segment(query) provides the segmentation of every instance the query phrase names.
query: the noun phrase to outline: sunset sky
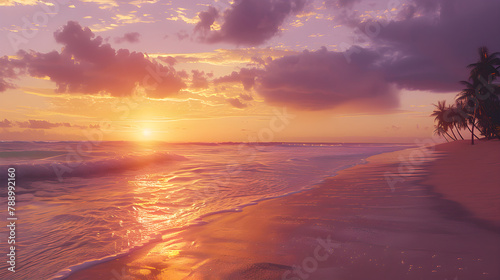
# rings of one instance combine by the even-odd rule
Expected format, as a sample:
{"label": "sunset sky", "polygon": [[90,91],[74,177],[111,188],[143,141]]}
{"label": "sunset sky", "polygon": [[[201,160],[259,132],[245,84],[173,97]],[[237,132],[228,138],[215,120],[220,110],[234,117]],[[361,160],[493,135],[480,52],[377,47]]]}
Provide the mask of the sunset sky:
{"label": "sunset sky", "polygon": [[500,2],[496,0],[409,0],[405,1],[343,0],[240,0],[230,1],[92,0],[74,1],[0,0],[0,140],[85,140],[94,129],[104,131],[104,140],[156,140],[174,142],[197,141],[250,141],[359,142],[407,142],[433,136],[432,104],[444,99],[451,103],[460,87],[458,81],[467,79],[466,65],[475,61],[478,47],[484,45],[492,51],[500,51]]}

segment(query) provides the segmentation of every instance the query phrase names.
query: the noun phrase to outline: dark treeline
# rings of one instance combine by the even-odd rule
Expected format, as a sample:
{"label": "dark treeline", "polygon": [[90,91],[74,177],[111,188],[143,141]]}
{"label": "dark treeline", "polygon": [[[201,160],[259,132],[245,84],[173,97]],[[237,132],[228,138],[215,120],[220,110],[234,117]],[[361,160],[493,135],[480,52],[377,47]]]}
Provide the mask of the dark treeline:
{"label": "dark treeline", "polygon": [[435,133],[444,136],[446,140],[455,140],[464,139],[460,131],[464,129],[469,131],[472,139],[470,143],[474,144],[474,138],[479,139],[479,134],[487,139],[500,138],[500,86],[494,83],[499,75],[500,63],[500,53],[496,52],[490,54],[486,47],[479,48],[479,60],[475,63],[466,66],[470,71],[469,80],[459,82],[465,87],[457,94],[454,105],[446,105],[446,101],[439,101],[434,112],[430,115],[435,117]]}

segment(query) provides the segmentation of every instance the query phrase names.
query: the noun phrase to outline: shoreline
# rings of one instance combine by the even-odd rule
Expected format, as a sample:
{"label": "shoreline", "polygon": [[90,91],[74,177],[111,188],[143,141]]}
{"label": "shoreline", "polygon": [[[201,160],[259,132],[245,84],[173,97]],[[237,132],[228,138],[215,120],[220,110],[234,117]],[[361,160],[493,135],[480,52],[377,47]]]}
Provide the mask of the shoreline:
{"label": "shoreline", "polygon": [[[379,155],[389,152],[385,152],[373,155],[361,160],[359,163],[352,164],[335,171],[331,175],[324,177],[321,182],[317,182],[297,190],[271,197],[260,198],[244,204],[239,205],[233,208],[207,213],[193,220],[186,225],[169,229],[157,235],[158,236],[167,236],[174,235],[194,227],[202,226],[206,224],[212,219],[217,219],[221,215],[242,212],[244,208],[251,206],[257,205],[263,202],[279,199],[309,191],[323,184],[324,180],[335,176],[340,172],[346,169],[349,169],[359,165],[367,164],[370,157]],[[120,252],[97,259],[88,260],[65,268],[59,271],[48,279],[50,280],[69,279],[69,277],[78,272],[97,265],[113,261],[124,256],[126,256],[138,250],[147,250],[148,247],[154,246],[155,243],[161,242],[161,238],[155,237],[143,242],[143,243]],[[270,142],[269,144],[296,144],[293,142]],[[229,142],[227,143],[208,143],[211,145],[228,144],[233,145],[234,143]],[[321,145],[326,144],[332,145],[337,143],[316,143]],[[114,276],[120,278],[117,273],[113,272]],[[373,143],[373,145],[380,145],[377,143]],[[407,150],[405,149],[396,150],[396,151]],[[394,145],[401,145],[399,142]],[[388,145],[387,143],[383,143],[383,145]]]}
{"label": "shoreline", "polygon": [[[314,253],[319,245],[329,244],[323,252],[327,260],[317,263],[313,274],[320,279],[334,275],[344,275],[338,265],[348,262],[343,259],[356,254],[353,248],[343,249],[345,257],[338,257],[332,254],[345,243],[372,242],[378,246],[395,243],[389,238],[377,232],[379,226],[370,222],[366,232],[351,226],[342,227],[344,222],[338,220],[338,211],[349,217],[357,215],[350,212],[352,206],[335,208],[330,205],[337,197],[332,191],[338,192],[338,187],[342,187],[349,191],[363,183],[361,179],[375,182],[379,192],[390,194],[391,190],[382,175],[390,171],[404,178],[402,185],[396,188],[396,193],[406,191],[419,181],[427,182],[433,167],[439,161],[428,163],[433,157],[426,157],[418,166],[422,166],[421,170],[404,174],[398,171],[401,156],[408,158],[412,148],[373,156],[367,159],[368,163],[352,167],[338,172],[336,176],[328,178],[318,187],[287,196],[266,200],[244,208],[241,212],[220,213],[203,218],[204,225],[190,227],[163,237],[162,241],[137,250],[123,257],[96,265],[73,273],[67,279],[88,279],[89,275],[96,279],[128,279],[122,277],[148,277],[146,279],[232,279],[254,279],[281,279],[287,275],[292,279],[295,268]],[[458,210],[461,207],[451,202],[450,209],[461,223],[466,217]],[[494,262],[500,259],[495,253],[489,252]],[[330,244],[331,233],[336,233],[335,242]],[[436,151],[442,152],[442,145],[438,145]],[[436,207],[442,212],[444,206],[440,204]],[[371,253],[380,257],[381,252],[375,251]],[[491,239],[497,241],[496,236],[486,235]],[[401,247],[400,241],[391,247]],[[367,187],[372,188],[374,183],[369,182]],[[442,193],[433,198],[441,199]],[[214,278],[207,277],[214,274],[218,276]],[[431,187],[430,191],[440,193]],[[405,205],[397,205],[404,210]],[[318,207],[325,211],[318,212]],[[338,233],[339,224],[342,231]],[[374,207],[382,207],[376,203]],[[385,241],[380,242],[375,237]],[[426,241],[423,246],[429,246]]]}

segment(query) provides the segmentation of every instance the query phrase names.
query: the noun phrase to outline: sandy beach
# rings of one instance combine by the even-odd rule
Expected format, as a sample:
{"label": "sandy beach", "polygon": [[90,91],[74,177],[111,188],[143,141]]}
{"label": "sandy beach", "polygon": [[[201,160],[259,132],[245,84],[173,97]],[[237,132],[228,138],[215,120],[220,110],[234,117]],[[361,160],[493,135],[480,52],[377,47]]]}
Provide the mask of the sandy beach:
{"label": "sandy beach", "polygon": [[500,228],[500,141],[494,140],[489,141],[478,141],[472,146],[469,141],[457,141],[450,143],[436,146],[436,151],[444,153],[444,157],[438,160],[430,166],[431,173],[426,180],[429,185],[433,186],[436,192],[442,194],[444,198],[460,203],[469,213],[472,217],[480,219],[489,223],[497,228]]}
{"label": "sandy beach", "polygon": [[[500,279],[500,236],[498,231],[473,221],[486,221],[490,224],[498,224],[500,199],[499,170],[500,141],[478,142],[474,147],[464,141],[439,145],[435,148],[418,148],[383,154],[369,158],[368,163],[344,170],[313,189],[243,208],[241,212],[223,213],[204,218],[205,224],[186,228],[164,236],[162,241],[153,243],[126,256],[73,273],[68,279],[331,279],[339,280],[350,279]],[[438,160],[431,162],[437,156]]]}

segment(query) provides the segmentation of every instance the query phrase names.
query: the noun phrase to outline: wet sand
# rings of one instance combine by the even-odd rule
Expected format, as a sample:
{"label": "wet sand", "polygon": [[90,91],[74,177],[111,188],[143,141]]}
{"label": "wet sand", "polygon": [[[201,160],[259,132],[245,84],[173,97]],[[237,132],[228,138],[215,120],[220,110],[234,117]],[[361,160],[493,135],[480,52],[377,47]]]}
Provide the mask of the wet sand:
{"label": "wet sand", "polygon": [[[192,227],[163,236],[163,241],[151,244],[124,257],[73,273],[68,279],[294,279],[376,280],[401,279],[500,279],[500,233],[470,221],[470,215],[493,220],[492,207],[473,208],[477,203],[463,206],[448,199],[462,200],[466,195],[469,201],[486,197],[468,195],[465,188],[441,187],[449,183],[446,179],[458,172],[450,172],[450,154],[460,143],[440,145],[436,151],[444,157],[438,161],[430,162],[433,156],[430,148],[411,149],[369,157],[369,163],[346,169],[313,189],[288,196],[262,202],[256,205],[243,208],[242,212],[217,214],[204,218],[206,224]],[[488,201],[500,201],[490,194]],[[481,161],[495,164],[497,157],[489,161]],[[486,187],[481,193],[488,196]],[[479,175],[477,179],[490,180]],[[476,163],[479,173],[483,169]],[[489,157],[494,154],[490,152],[484,156]],[[467,184],[458,180],[455,184]]]}

